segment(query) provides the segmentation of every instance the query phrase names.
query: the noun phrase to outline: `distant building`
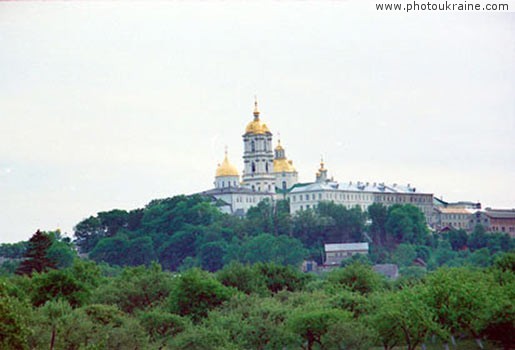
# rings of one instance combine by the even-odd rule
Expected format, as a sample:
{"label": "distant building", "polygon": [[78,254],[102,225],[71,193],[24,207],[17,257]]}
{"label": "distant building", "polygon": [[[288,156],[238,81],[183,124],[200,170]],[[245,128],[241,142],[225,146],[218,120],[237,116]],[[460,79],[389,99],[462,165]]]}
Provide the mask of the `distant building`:
{"label": "distant building", "polygon": [[431,223],[431,219],[433,215],[433,194],[421,192],[409,184],[405,186],[396,184],[388,185],[382,183],[360,182],[362,181],[342,183],[327,178],[327,170],[323,161],[321,161],[319,170],[316,174],[316,181],[312,183],[298,185],[293,187],[286,197],[290,200],[290,209],[292,213],[301,210],[316,208],[320,201],[330,201],[351,208],[358,206],[364,211],[373,203],[380,203],[386,206],[390,206],[396,204],[411,204],[419,208],[425,216],[428,223]]}
{"label": "distant building", "polygon": [[511,237],[515,238],[515,209],[497,209],[487,208],[483,211],[479,211],[474,214],[472,221],[473,226],[480,225],[484,227],[486,231],[497,232],[501,232],[509,234]]}
{"label": "distant building", "polygon": [[470,209],[459,208],[453,207],[435,207],[434,210],[433,223],[433,227],[438,230],[453,229],[462,229],[468,232],[472,231],[474,227],[472,223],[474,215],[474,211]]}
{"label": "distant building", "polygon": [[357,254],[367,255],[369,250],[369,246],[367,242],[363,243],[348,243],[326,244],[324,245],[325,255],[326,253],[324,265],[331,266],[339,266],[343,260]]}

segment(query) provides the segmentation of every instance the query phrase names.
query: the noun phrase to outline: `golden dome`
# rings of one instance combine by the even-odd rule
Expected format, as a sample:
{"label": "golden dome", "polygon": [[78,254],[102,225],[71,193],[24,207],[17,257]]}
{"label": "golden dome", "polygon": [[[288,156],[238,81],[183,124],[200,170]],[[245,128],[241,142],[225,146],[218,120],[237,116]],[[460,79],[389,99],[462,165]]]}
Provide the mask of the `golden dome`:
{"label": "golden dome", "polygon": [[276,151],[280,151],[284,150],[284,149],[281,144],[280,141],[281,140],[278,140],[278,144],[275,148]]}
{"label": "golden dome", "polygon": [[270,133],[270,131],[267,126],[267,125],[261,122],[259,118],[260,113],[258,109],[257,101],[256,99],[253,113],[254,117],[254,120],[249,123],[246,127],[245,133],[248,134],[248,133],[253,134],[261,134]]}
{"label": "golden dome", "polygon": [[225,156],[225,157],[222,163],[218,165],[217,169],[216,170],[216,177],[229,176],[239,176],[239,174],[237,168],[229,162],[226,151]]}
{"label": "golden dome", "polygon": [[274,168],[274,172],[284,172],[289,173],[296,172],[296,171],[291,161],[289,161],[285,158],[281,158],[277,159],[274,159],[273,164]]}

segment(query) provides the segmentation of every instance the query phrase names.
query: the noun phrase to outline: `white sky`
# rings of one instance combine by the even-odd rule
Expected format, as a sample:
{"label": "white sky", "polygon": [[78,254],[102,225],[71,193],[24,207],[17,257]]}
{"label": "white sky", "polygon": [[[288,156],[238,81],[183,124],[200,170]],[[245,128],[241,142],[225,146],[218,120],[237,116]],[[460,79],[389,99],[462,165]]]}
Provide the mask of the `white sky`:
{"label": "white sky", "polygon": [[279,131],[288,157],[294,160],[302,181],[312,181],[322,153],[330,174],[340,181],[357,181],[409,183],[446,200],[478,200],[485,206],[515,208],[515,13],[375,13],[373,3],[341,2],[93,2],[0,2],[0,243],[27,240],[38,228],[49,231],[58,227],[71,235],[74,224],[89,216],[112,208],[135,209],[154,199],[211,189],[216,165],[223,157],[224,145],[229,147],[230,160],[242,169],[242,132],[252,116],[254,94],[258,96],[262,119],[276,136]]}

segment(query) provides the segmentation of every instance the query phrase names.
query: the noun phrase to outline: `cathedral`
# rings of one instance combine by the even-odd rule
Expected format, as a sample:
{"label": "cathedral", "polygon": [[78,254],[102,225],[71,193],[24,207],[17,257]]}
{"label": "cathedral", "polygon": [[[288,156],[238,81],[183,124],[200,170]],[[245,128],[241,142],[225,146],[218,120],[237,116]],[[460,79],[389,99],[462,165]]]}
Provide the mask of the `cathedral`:
{"label": "cathedral", "polygon": [[250,207],[255,206],[262,200],[267,198],[273,201],[277,199],[285,199],[289,201],[291,213],[301,210],[314,209],[320,201],[331,201],[349,208],[358,206],[365,211],[371,203],[381,203],[387,206],[395,204],[411,204],[417,206],[424,214],[428,223],[432,222],[433,208],[433,194],[419,191],[409,184],[405,186],[396,184],[388,185],[384,183],[355,181],[345,182],[338,182],[328,176],[328,171],[322,159],[314,182],[299,183],[298,174],[292,161],[288,159],[284,148],[279,139],[274,149],[272,142],[273,135],[267,125],[261,121],[257,101],[254,104],[253,119],[247,124],[243,137],[244,150],[243,155],[243,172],[240,179],[240,172],[230,161],[226,149],[223,161],[218,165],[215,175],[214,188],[199,194],[210,197],[223,212],[243,216]]}
{"label": "cathedral", "polygon": [[243,137],[244,150],[243,157],[244,168],[241,178],[236,166],[229,161],[227,149],[223,161],[218,165],[215,175],[214,188],[200,193],[203,195],[212,197],[223,212],[239,215],[244,215],[248,209],[266,198],[273,200],[281,193],[285,199],[285,195],[298,181],[298,174],[293,165],[292,161],[287,159],[285,151],[279,140],[275,149],[272,144],[272,134],[266,124],[261,121],[257,101],[254,104],[253,119],[247,124]]}

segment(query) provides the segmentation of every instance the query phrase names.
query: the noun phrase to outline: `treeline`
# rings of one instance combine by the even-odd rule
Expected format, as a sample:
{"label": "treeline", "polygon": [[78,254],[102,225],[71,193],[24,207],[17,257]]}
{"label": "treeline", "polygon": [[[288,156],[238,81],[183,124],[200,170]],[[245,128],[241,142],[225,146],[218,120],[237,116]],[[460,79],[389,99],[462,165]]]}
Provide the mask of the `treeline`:
{"label": "treeline", "polygon": [[232,262],[214,274],[194,268],[178,274],[163,270],[156,262],[148,266],[113,268],[77,258],[70,267],[58,269],[47,267],[41,272],[19,275],[0,276],[0,349],[168,349],[172,350],[283,349],[419,349],[424,345],[428,349],[443,349],[456,343],[457,349],[498,348],[511,349],[514,343],[515,254],[507,253],[499,256],[491,267],[482,269],[462,268],[441,268],[421,278],[403,278],[394,282],[385,280],[367,265],[356,262],[321,276],[302,273],[297,269],[272,263],[248,265]]}
{"label": "treeline", "polygon": [[75,228],[75,241],[81,252],[98,262],[105,262],[111,265],[128,266],[148,265],[153,261],[158,261],[166,270],[177,271],[195,266],[210,271],[216,271],[232,261],[247,263],[269,262],[297,266],[305,259],[314,260],[321,265],[324,259],[323,243],[361,242],[366,241],[370,242],[371,251],[368,260],[373,263],[396,263],[402,268],[410,268],[415,260],[425,263],[428,269],[433,270],[440,266],[458,266],[467,265],[485,267],[492,263],[496,254],[513,250],[515,246],[515,241],[506,234],[485,232],[482,226],[478,226],[470,236],[463,230],[450,231],[444,234],[433,234],[429,231],[423,214],[417,207],[410,205],[395,205],[388,208],[380,204],[372,204],[365,213],[360,207],[349,208],[329,202],[321,202],[316,209],[306,210],[290,215],[288,201],[281,200],[274,203],[263,201],[249,210],[244,218],[223,214],[205,198],[198,196],[178,196],[172,198],[151,201],[145,208],[131,211],[116,210],[101,212],[82,221]]}
{"label": "treeline", "polygon": [[[411,205],[397,205],[386,207],[380,204],[372,204],[365,213],[358,207],[349,209],[331,202],[321,202],[316,209],[305,210],[289,215],[289,202],[281,200],[274,203],[263,201],[249,210],[244,218],[223,214],[205,198],[198,196],[178,196],[171,198],[151,201],[145,208],[128,211],[117,209],[99,213],[78,223],[74,230],[74,242],[80,253],[97,262],[103,262],[113,266],[148,266],[155,260],[166,270],[179,271],[194,267],[214,272],[233,261],[252,264],[260,262],[270,262],[298,267],[303,260],[313,260],[320,264],[324,261],[324,243],[358,242],[370,242],[370,254],[364,259],[374,264],[383,263],[395,263],[401,267],[401,272],[419,275],[442,266],[456,267],[461,266],[487,267],[491,265],[499,253],[511,251],[515,248],[515,241],[506,234],[485,232],[482,226],[478,226],[470,235],[462,230],[452,230],[443,234],[430,233],[421,210]],[[27,248],[26,242],[0,245],[0,257],[13,258],[17,260],[5,262],[1,270],[14,271]],[[54,255],[59,256],[60,266],[70,266],[72,258],[63,251],[63,245],[71,243],[54,231]]]}

